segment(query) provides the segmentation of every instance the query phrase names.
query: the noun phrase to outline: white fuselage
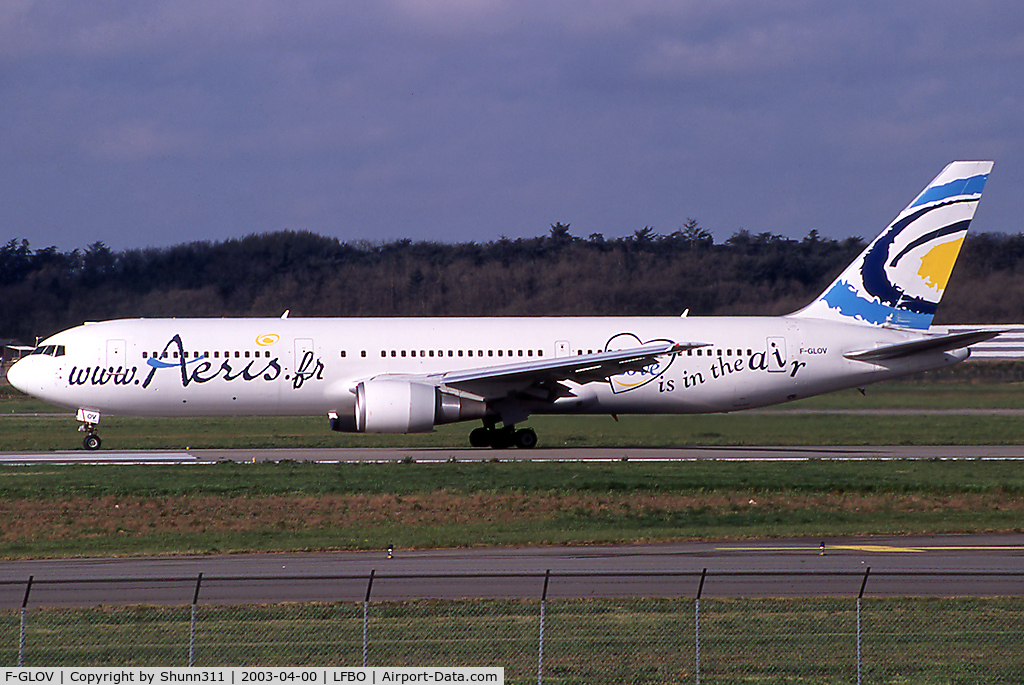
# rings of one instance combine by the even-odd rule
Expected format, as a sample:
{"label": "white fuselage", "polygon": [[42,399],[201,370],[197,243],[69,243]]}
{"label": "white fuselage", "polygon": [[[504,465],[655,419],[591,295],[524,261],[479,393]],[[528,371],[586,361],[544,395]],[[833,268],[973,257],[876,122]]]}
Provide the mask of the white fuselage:
{"label": "white fuselage", "polygon": [[347,318],[132,319],[85,324],[54,335],[40,344],[49,352],[28,356],[10,369],[9,378],[16,387],[57,405],[112,414],[143,416],[207,416],[352,414],[357,383],[383,375],[419,376],[635,347],[655,341],[688,341],[707,345],[665,357],[648,368],[581,385],[569,382],[573,395],[530,405],[530,413],[672,414],[722,412],[769,405],[956,363],[967,357],[967,350],[931,353],[881,362],[849,361],[843,354],[921,337],[906,331],[804,318],[776,317],[541,317],[529,318]]}

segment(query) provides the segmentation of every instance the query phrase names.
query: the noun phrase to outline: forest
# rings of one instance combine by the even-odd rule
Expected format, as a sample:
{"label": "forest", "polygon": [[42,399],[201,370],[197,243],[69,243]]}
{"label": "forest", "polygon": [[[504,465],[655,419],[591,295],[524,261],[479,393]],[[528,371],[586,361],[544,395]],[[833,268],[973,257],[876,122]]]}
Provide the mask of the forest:
{"label": "forest", "polygon": [[[215,242],[202,241],[161,248],[110,250],[102,241],[63,253],[54,247],[33,248],[27,239],[13,239],[0,247],[0,338],[28,341],[86,321],[126,317],[280,316],[286,309],[294,316],[659,315],[723,315],[782,314],[798,309],[824,289],[866,244],[860,237],[830,240],[813,231],[799,241],[768,233],[737,232],[721,243],[691,218],[679,231],[661,235],[648,226],[624,237],[573,236],[569,224],[556,223],[538,237],[449,244],[440,241],[346,242],[304,231],[283,231]],[[934,323],[999,323],[1024,321],[1024,234],[982,233],[968,236]]]}

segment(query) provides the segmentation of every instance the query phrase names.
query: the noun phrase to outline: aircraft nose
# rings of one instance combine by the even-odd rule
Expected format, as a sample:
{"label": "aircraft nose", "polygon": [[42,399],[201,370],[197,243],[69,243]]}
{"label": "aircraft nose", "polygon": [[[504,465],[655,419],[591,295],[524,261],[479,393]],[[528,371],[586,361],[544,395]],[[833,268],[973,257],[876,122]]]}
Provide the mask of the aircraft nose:
{"label": "aircraft nose", "polygon": [[30,374],[26,360],[20,360],[7,370],[7,380],[11,385],[20,391],[28,394],[30,385]]}

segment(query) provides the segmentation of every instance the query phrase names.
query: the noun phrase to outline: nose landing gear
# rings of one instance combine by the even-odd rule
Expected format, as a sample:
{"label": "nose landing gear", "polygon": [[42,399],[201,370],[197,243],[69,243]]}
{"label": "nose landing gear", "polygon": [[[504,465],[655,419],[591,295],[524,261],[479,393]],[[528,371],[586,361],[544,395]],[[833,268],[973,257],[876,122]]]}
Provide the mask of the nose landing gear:
{"label": "nose landing gear", "polygon": [[82,443],[84,448],[91,451],[100,449],[102,442],[96,431],[100,418],[100,412],[83,409],[79,409],[77,413],[77,418],[83,425],[79,426],[79,431],[87,433]]}
{"label": "nose landing gear", "polygon": [[100,448],[102,443],[101,438],[94,432],[94,427],[90,426],[83,426],[80,428],[88,433],[83,440],[83,447],[87,450],[96,450]]}

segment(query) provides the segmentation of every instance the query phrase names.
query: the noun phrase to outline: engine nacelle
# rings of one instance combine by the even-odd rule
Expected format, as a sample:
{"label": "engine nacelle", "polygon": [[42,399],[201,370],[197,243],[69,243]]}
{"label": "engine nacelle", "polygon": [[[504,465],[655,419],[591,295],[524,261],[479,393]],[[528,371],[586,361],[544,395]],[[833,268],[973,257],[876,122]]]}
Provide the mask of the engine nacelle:
{"label": "engine nacelle", "polygon": [[361,382],[356,386],[354,414],[340,415],[331,415],[330,423],[332,430],[343,432],[352,431],[370,433],[406,433],[431,432],[436,425],[484,417],[487,411],[486,404],[478,400],[463,398],[444,392],[432,385],[402,380],[381,379]]}
{"label": "engine nacelle", "polygon": [[356,428],[357,432],[382,433],[405,433],[428,432],[433,429],[437,399],[437,389],[432,386],[404,381],[379,380],[360,383],[357,387],[355,408]]}

